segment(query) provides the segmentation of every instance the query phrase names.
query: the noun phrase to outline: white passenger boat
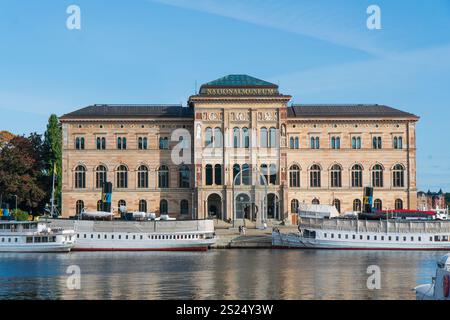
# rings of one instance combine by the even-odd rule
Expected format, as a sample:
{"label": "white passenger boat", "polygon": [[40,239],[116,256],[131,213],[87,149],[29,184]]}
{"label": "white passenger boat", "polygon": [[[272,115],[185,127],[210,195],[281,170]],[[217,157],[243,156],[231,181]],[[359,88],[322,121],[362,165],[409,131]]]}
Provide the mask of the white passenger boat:
{"label": "white passenger boat", "polygon": [[276,229],[272,232],[272,244],[274,248],[301,248],[324,249],[348,249],[371,250],[450,250],[450,221],[428,220],[399,220],[395,219],[381,220],[365,220],[338,218],[306,218],[299,216],[298,232],[285,234]]}
{"label": "white passenger boat", "polygon": [[22,222],[16,221],[0,221],[0,252],[67,252],[71,250],[75,244],[76,236],[74,230],[65,230],[61,228],[49,228],[46,223],[27,221]]}
{"label": "white passenger boat", "polygon": [[437,263],[436,273],[432,280],[430,284],[419,285],[414,289],[416,293],[416,300],[450,300],[450,254],[445,254]]}
{"label": "white passenger boat", "polygon": [[52,221],[56,224],[65,227],[73,227],[76,232],[76,244],[72,251],[205,251],[216,242],[216,238],[214,228],[213,220],[177,221],[99,221],[68,220],[58,219]]}

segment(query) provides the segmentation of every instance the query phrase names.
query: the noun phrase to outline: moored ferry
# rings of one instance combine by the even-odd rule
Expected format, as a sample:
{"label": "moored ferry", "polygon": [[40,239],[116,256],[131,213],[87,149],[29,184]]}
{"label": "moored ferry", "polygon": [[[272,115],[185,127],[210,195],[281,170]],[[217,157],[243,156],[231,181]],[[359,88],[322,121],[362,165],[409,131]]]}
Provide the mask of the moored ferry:
{"label": "moored ferry", "polygon": [[67,227],[69,223],[75,230],[76,234],[76,243],[72,251],[205,251],[216,242],[213,220],[171,221],[96,221],[74,220],[65,220],[55,219],[53,223]]}
{"label": "moored ferry", "polygon": [[417,220],[413,221],[409,220],[381,220],[377,221],[339,218],[300,218],[298,229],[298,233],[282,234],[278,230],[274,230],[272,234],[272,243],[274,248],[305,248],[328,249],[348,249],[371,250],[450,250],[450,221],[441,221],[437,220],[427,221]]}
{"label": "moored ferry", "polygon": [[0,221],[0,252],[69,252],[73,247],[76,240],[76,236],[74,230],[66,230],[62,228],[49,228],[46,223],[31,221]]}

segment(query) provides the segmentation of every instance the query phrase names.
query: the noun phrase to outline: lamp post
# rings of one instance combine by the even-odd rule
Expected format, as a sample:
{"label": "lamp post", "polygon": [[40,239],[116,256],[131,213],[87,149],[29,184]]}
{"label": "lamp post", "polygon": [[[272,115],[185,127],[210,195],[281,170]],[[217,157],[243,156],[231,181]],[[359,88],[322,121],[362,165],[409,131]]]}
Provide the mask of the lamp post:
{"label": "lamp post", "polygon": [[17,200],[18,196],[17,195],[13,195],[15,198],[15,211],[17,215]]}

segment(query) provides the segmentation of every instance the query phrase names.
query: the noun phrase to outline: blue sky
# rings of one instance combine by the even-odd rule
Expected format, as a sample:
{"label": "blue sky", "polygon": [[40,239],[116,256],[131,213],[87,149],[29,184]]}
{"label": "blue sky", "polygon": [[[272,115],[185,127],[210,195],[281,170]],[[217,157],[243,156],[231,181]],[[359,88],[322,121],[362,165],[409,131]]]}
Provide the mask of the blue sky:
{"label": "blue sky", "polygon": [[[49,113],[62,114],[93,103],[186,103],[187,97],[195,91],[195,82],[199,84],[233,73],[248,74],[279,84],[281,92],[293,95],[293,103],[373,103],[386,104],[419,115],[417,151],[418,188],[425,190],[442,188],[450,192],[450,149],[448,145],[450,118],[450,0],[410,1],[364,1],[236,0],[150,0],[116,1],[79,0],[67,1],[47,0],[35,1],[0,0],[0,129],[20,134],[44,131]],[[375,4],[381,8],[382,30],[370,30],[366,28],[367,6]],[[67,7],[73,3],[81,8],[81,30],[66,29]]]}

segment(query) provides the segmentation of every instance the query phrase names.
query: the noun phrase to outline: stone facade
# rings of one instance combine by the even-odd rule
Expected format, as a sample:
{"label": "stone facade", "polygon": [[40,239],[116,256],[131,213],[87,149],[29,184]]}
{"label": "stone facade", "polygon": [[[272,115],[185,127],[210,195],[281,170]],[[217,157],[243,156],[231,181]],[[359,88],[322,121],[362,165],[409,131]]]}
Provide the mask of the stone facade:
{"label": "stone facade", "polygon": [[427,210],[431,210],[439,208],[443,209],[447,207],[446,201],[445,199],[445,195],[441,189],[439,192],[433,192],[429,191],[425,193],[426,192],[418,192],[417,195],[417,209],[426,211]]}
{"label": "stone facade", "polygon": [[[87,107],[61,117],[63,129],[63,184],[62,211],[64,216],[73,216],[81,206],[94,211],[102,191],[97,185],[99,165],[107,169],[107,180],[113,182],[113,210],[117,212],[119,201],[123,199],[129,211],[165,212],[180,219],[202,218],[213,216],[226,220],[249,218],[285,220],[290,223],[296,203],[317,201],[323,204],[335,204],[342,213],[359,209],[355,204],[356,199],[362,200],[364,186],[372,186],[375,180],[374,198],[382,209],[417,207],[416,172],[416,146],[415,127],[418,117],[389,107],[374,105],[308,105],[288,106],[291,96],[279,94],[277,86],[251,77],[235,75],[225,77],[202,86],[199,94],[189,97],[188,106],[166,106],[96,105]],[[185,135],[182,162],[174,160],[180,146],[179,137],[172,134],[180,131]],[[161,140],[166,137],[171,141],[168,150],[160,148]],[[127,183],[119,189],[119,180],[125,167]],[[126,150],[119,149],[119,138],[126,138]],[[181,177],[180,168],[189,174],[189,182]],[[139,185],[138,179],[146,176],[148,181]],[[96,146],[104,138],[105,148]],[[354,172],[359,167],[361,178]],[[141,148],[145,137],[146,149]],[[168,181],[163,181],[168,170]],[[141,168],[146,168],[147,173],[143,174]]]}

